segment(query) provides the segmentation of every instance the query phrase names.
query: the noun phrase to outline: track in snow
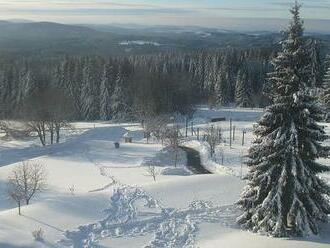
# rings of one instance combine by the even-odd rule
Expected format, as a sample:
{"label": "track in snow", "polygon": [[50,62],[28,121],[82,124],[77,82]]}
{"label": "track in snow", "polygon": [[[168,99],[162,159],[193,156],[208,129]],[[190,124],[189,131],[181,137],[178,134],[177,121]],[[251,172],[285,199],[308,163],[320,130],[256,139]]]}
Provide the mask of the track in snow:
{"label": "track in snow", "polygon": [[[75,231],[67,231],[65,234],[66,238],[58,242],[61,247],[86,248],[93,248],[100,247],[99,242],[105,239],[122,238],[132,238],[153,234],[153,238],[143,248],[192,248],[196,247],[196,237],[201,223],[220,223],[225,226],[232,226],[238,214],[238,211],[235,206],[230,206],[214,207],[211,202],[199,201],[194,201],[185,209],[163,208],[160,203],[142,189],[131,187],[123,187],[115,190],[110,202],[110,206],[106,211],[107,217],[103,220],[93,224],[81,226]],[[146,209],[148,214],[146,215]]]}
{"label": "track in snow", "polygon": [[195,174],[212,174],[212,173],[205,169],[202,165],[200,156],[199,152],[194,149],[186,147],[181,146],[180,148],[186,152],[187,156],[187,165],[186,165],[189,170]]}

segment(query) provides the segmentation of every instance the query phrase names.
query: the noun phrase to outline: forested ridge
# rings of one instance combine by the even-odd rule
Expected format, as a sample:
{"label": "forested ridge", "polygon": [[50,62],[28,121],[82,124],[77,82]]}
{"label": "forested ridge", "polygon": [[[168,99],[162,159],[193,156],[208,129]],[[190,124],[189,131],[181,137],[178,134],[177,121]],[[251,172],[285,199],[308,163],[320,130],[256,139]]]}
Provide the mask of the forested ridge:
{"label": "forested ridge", "polygon": [[[214,50],[204,50],[188,52],[169,52],[156,54],[123,56],[119,57],[93,56],[71,56],[23,58],[2,57],[0,67],[0,88],[1,114],[2,118],[21,118],[22,114],[26,115],[26,103],[31,102],[30,98],[39,99],[41,105],[47,106],[47,100],[40,96],[48,91],[61,95],[55,104],[70,110],[72,119],[79,120],[86,120],[133,119],[140,115],[154,115],[177,112],[186,115],[195,104],[207,104],[213,106],[264,107],[269,101],[265,96],[267,73],[272,70],[271,59],[276,53],[276,48],[255,48],[245,49],[225,48]],[[317,42],[309,42],[314,75],[313,86],[320,86],[322,81],[323,65]]]}

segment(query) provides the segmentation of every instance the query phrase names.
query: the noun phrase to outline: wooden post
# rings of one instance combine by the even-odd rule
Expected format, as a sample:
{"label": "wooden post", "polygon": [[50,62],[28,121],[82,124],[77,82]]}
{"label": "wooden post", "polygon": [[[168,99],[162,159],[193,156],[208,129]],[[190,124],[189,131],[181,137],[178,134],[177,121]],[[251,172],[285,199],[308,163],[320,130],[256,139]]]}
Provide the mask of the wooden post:
{"label": "wooden post", "polygon": [[243,158],[241,158],[241,180],[243,180],[243,160],[242,162]]}
{"label": "wooden post", "polygon": [[191,129],[192,137],[194,134],[194,124],[195,123],[191,122]]}
{"label": "wooden post", "polygon": [[186,125],[185,136],[187,139],[188,135],[188,127],[189,123],[188,122],[188,117],[186,117]]}
{"label": "wooden post", "polygon": [[241,178],[242,181],[243,177],[243,152],[241,149],[240,155],[241,159],[240,157],[241,167],[241,172],[240,170]]}
{"label": "wooden post", "polygon": [[232,119],[230,119],[230,148],[232,148]]}
{"label": "wooden post", "polygon": [[234,126],[233,129],[233,141],[235,141],[235,136],[236,126]]}
{"label": "wooden post", "polygon": [[200,129],[198,127],[197,130],[197,140],[199,141],[200,140],[199,133]]}
{"label": "wooden post", "polygon": [[243,129],[242,142],[242,146],[244,146],[245,139],[245,135],[246,131],[244,130]]}
{"label": "wooden post", "polygon": [[215,150],[214,152],[215,148],[214,145],[213,138],[215,134],[214,133],[214,127],[215,126],[211,125],[211,135],[210,133],[211,137],[208,139],[210,139],[211,149],[211,157],[212,159],[214,154]]}

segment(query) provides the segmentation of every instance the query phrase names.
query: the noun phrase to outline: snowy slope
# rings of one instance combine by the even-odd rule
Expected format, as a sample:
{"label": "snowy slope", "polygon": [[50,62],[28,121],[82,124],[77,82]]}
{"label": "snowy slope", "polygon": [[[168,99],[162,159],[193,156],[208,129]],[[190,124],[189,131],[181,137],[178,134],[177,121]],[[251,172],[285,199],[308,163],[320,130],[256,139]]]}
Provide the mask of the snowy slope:
{"label": "snowy slope", "polygon": [[[68,138],[64,143],[50,147],[42,148],[27,142],[1,143],[0,150],[0,247],[69,247],[73,244],[80,248],[85,241],[92,247],[126,248],[139,247],[197,247],[206,248],[275,247],[304,247],[330,247],[330,226],[326,224],[320,236],[301,240],[274,239],[242,231],[235,223],[235,218],[241,212],[233,206],[245,184],[240,177],[248,171],[241,163],[253,138],[251,132],[253,123],[261,112],[256,110],[230,110],[236,112],[237,119],[233,121],[237,131],[236,138],[231,149],[228,142],[229,132],[229,121],[218,123],[223,128],[223,135],[226,142],[219,147],[225,155],[222,163],[221,158],[217,158],[217,162],[210,161],[207,148],[203,143],[188,141],[186,145],[201,151],[203,163],[214,167],[218,174],[208,175],[192,175],[185,173],[166,173],[174,170],[171,153],[158,144],[147,144],[142,138],[141,128],[136,124],[118,124],[94,123],[80,123],[74,124],[84,132]],[[48,190],[33,200],[30,206],[23,206],[23,216],[18,216],[16,206],[6,199],[5,180],[12,169],[18,163],[28,159],[35,159],[42,162],[48,170]],[[205,127],[206,116],[217,116],[227,111],[199,111],[198,117],[201,128]],[[144,164],[154,163],[159,171],[156,182],[148,176]],[[31,232],[41,227],[45,233],[45,243],[34,242]],[[133,144],[123,144],[121,139],[128,131],[134,137]],[[177,169],[184,172],[185,156],[181,154]],[[241,144],[242,130],[247,130],[245,146]],[[121,149],[115,150],[113,142],[121,141]],[[69,188],[74,188],[74,192],[70,192]]]}

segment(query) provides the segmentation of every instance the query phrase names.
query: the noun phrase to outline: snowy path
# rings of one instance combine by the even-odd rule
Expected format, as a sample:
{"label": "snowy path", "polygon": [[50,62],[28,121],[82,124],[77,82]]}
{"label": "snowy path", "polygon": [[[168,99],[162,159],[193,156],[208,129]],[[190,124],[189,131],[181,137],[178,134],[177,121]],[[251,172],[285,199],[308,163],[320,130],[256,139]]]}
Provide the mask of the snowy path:
{"label": "snowy path", "polygon": [[187,168],[195,174],[211,174],[209,171],[205,169],[201,163],[201,160],[199,152],[191,148],[185,147],[180,147],[186,152],[187,156]]}

